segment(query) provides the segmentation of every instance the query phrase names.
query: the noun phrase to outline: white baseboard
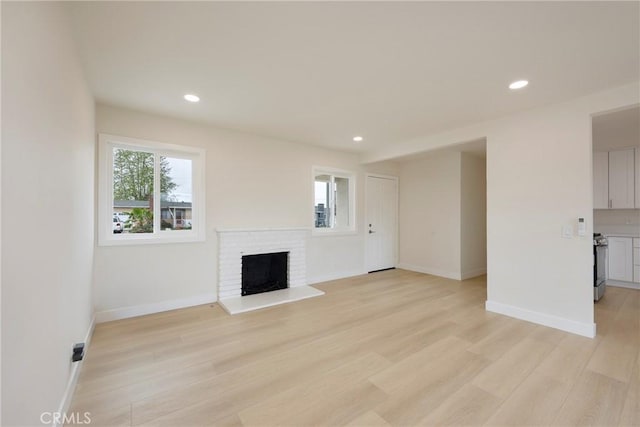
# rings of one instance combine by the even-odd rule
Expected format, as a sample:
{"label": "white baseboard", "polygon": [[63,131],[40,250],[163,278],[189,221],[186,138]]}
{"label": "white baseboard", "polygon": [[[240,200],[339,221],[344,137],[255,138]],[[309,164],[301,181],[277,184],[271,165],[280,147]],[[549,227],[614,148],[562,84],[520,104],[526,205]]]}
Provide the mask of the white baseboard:
{"label": "white baseboard", "polygon": [[462,272],[461,276],[461,280],[464,280],[480,276],[487,274],[487,268],[485,267],[483,268],[479,268],[463,272]]}
{"label": "white baseboard", "polygon": [[334,280],[343,279],[356,276],[367,274],[367,271],[359,270],[355,270],[350,272],[334,273],[313,277],[307,279],[307,284],[310,285]]}
{"label": "white baseboard", "polygon": [[619,281],[611,280],[607,280],[606,283],[607,286],[618,287],[633,289],[640,289],[640,283],[628,282]]}
{"label": "white baseboard", "polygon": [[[58,408],[58,414],[65,414],[69,410],[76,387],[83,361],[73,362],[67,385],[60,404]],[[96,317],[94,316],[91,321],[87,332],[84,337],[85,349],[84,353],[86,358],[86,356],[89,350],[89,346],[95,327],[96,321]],[[61,424],[55,423],[54,427],[62,427]]]}
{"label": "white baseboard", "polygon": [[505,315],[549,327],[572,333],[590,338],[594,338],[596,334],[596,324],[579,322],[544,313],[529,310],[509,305],[487,300],[485,306],[487,311]]}
{"label": "white baseboard", "polygon": [[110,321],[140,316],[189,307],[216,302],[216,298],[215,293],[206,294],[174,300],[165,301],[121,308],[97,312],[95,316],[96,323],[102,323]]}
{"label": "white baseboard", "polygon": [[411,271],[442,277],[451,279],[456,280],[462,280],[462,276],[460,272],[449,272],[429,267],[419,266],[411,264],[403,263],[399,263],[398,268]]}

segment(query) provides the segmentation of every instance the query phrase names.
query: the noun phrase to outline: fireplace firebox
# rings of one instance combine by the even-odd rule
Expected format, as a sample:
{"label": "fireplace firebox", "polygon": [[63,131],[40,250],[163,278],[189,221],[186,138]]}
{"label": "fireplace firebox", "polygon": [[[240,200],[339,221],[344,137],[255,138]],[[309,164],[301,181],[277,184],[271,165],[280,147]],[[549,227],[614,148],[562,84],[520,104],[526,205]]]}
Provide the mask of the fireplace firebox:
{"label": "fireplace firebox", "polygon": [[289,252],[279,252],[275,253],[271,253],[242,256],[241,296],[244,296],[288,288],[288,260]]}

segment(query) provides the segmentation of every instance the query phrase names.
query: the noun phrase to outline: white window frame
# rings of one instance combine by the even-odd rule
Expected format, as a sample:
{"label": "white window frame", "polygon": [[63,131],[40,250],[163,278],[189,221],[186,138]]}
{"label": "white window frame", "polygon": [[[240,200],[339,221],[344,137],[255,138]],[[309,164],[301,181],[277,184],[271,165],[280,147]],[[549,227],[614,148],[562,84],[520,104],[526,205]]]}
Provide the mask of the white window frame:
{"label": "white window frame", "polygon": [[[356,215],[356,174],[355,172],[338,169],[330,167],[316,166],[312,166],[312,177],[311,184],[312,188],[311,219],[311,223],[312,235],[319,236],[328,236],[357,234]],[[343,178],[348,179],[349,215],[349,227],[319,228],[315,226],[315,178],[319,175],[330,175],[332,179],[339,178]]]}
{"label": "white window frame", "polygon": [[[99,134],[98,139],[98,246],[135,245],[169,243],[192,242],[204,241],[206,236],[205,213],[205,150],[198,148],[106,134]],[[176,231],[161,230],[160,221],[161,203],[154,203],[154,233],[125,233],[115,234],[112,229],[113,209],[113,154],[114,148],[148,152],[156,155],[155,170],[159,168],[159,156],[165,156],[175,158],[188,159],[192,161],[192,229]],[[160,174],[154,173],[154,200],[160,200]]]}

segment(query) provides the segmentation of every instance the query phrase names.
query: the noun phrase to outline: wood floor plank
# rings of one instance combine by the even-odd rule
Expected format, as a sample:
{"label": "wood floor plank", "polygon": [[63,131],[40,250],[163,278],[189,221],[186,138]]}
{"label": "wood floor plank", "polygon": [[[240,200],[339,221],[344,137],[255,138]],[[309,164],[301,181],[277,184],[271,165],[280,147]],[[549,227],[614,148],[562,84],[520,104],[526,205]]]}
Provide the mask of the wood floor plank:
{"label": "wood floor plank", "polygon": [[117,381],[109,387],[95,391],[87,391],[78,394],[76,400],[78,404],[90,404],[94,402],[100,403],[102,407],[117,407],[131,402],[132,398],[138,398],[158,392],[162,390],[170,389],[178,385],[196,381],[203,376],[212,375],[215,373],[213,365],[209,360],[204,362],[195,364],[189,364],[180,369],[176,369],[162,373],[149,377],[140,378],[136,381],[129,381],[123,382],[124,385]]}
{"label": "wood floor plank", "polygon": [[592,356],[587,366],[587,369],[607,376],[622,382],[627,382],[631,378],[631,374],[634,368],[634,364],[639,352],[639,347],[637,343],[624,337],[606,336],[598,346]]}
{"label": "wood floor plank", "polygon": [[441,363],[446,363],[451,358],[451,354],[457,355],[461,353],[470,346],[470,343],[453,336],[449,336],[427,346],[420,351],[408,357],[386,369],[374,375],[370,378],[371,382],[375,384],[384,390],[391,393],[399,389],[406,387],[408,379],[419,379],[425,376]]}
{"label": "wood floor plank", "polygon": [[516,344],[502,356],[477,375],[472,382],[472,384],[502,399],[506,399],[513,392],[553,349],[552,345],[534,339],[526,338]]}
{"label": "wood floor plank", "polygon": [[573,384],[588,362],[599,343],[594,340],[587,338],[569,334],[565,334],[565,336],[547,356],[536,369],[537,372],[559,381],[569,384]]}
{"label": "wood floor plank", "polygon": [[616,425],[620,418],[626,395],[627,384],[623,383],[604,375],[585,370],[576,382],[554,421],[554,424],[569,426],[595,426]]}
{"label": "wood floor plank", "polygon": [[378,388],[366,381],[352,382],[347,386],[340,387],[333,393],[305,395],[301,397],[288,395],[289,401],[282,401],[283,405],[277,415],[269,412],[273,416],[265,416],[261,411],[253,412],[253,408],[242,411],[239,415],[244,425],[278,426],[289,425],[345,425],[352,421],[360,415],[372,409],[378,403],[384,400],[387,396]]}
{"label": "wood floor plank", "polygon": [[[127,404],[118,408],[112,408],[106,411],[94,411],[96,410],[87,411],[74,405],[72,405],[66,413],[73,414],[81,414],[74,419],[75,423],[65,424],[69,426],[83,426],[92,425],[116,427],[127,427],[131,426],[131,405]],[[91,422],[87,424],[85,417],[85,412]]]}
{"label": "wood floor plank", "polygon": [[434,359],[429,357],[416,361],[421,371],[413,373],[404,369],[400,371],[400,375],[389,389],[387,385],[380,388],[389,394],[389,398],[374,409],[377,413],[392,425],[415,425],[432,411],[443,403],[454,393],[467,384],[483,369],[488,365],[489,361],[481,356],[464,350],[444,354],[439,358]]}
{"label": "wood floor plank", "polygon": [[503,425],[640,425],[639,405],[640,369],[640,291],[612,287],[594,307],[599,336],[591,340],[485,311],[486,275],[463,282],[399,269],[317,284],[325,296],[233,316],[226,314],[216,303],[97,325],[82,368],[70,411],[91,413],[92,426],[166,425],[183,427],[216,425],[233,426],[278,425],[314,426]]}
{"label": "wood floor plank", "polygon": [[[257,404],[239,412],[239,416],[244,424],[255,425],[267,423],[271,425],[280,425],[288,423],[297,424],[303,420],[312,420],[310,413],[317,412],[318,407],[326,405],[335,408],[343,399],[344,395],[352,393],[355,389],[364,401],[369,393],[375,395],[373,400],[382,399],[384,395],[381,391],[366,381],[367,377],[390,365],[389,361],[376,354],[370,353],[360,358],[354,359],[318,379],[312,388],[304,384],[270,397]],[[327,417],[334,415],[334,411],[319,415]]]}
{"label": "wood floor plank", "polygon": [[459,328],[457,324],[447,321],[437,321],[425,327],[413,330],[410,335],[395,335],[389,339],[382,342],[375,347],[375,351],[391,361],[398,362],[449,336]]}
{"label": "wood floor plank", "polygon": [[619,426],[640,426],[640,355],[636,362],[635,369],[630,382],[625,401],[619,422]]}
{"label": "wood floor plank", "polygon": [[535,326],[529,323],[522,321],[505,322],[497,329],[470,347],[469,351],[478,354],[495,361],[515,345],[522,340],[529,334],[535,332]]}
{"label": "wood floor plank", "polygon": [[[304,345],[294,347],[284,352],[270,356],[265,356],[261,361],[240,367],[183,387],[156,394],[150,398],[134,402],[132,413],[134,425],[144,423],[178,410],[209,402],[211,406],[219,407],[217,415],[227,416],[230,412],[255,404],[268,396],[305,384],[312,385],[328,372],[344,364],[351,358],[355,358],[367,352],[366,347],[359,347],[359,341],[351,341],[346,345],[334,347],[328,337]],[[311,353],[317,357],[308,358]]]}
{"label": "wood floor plank", "polygon": [[345,426],[352,427],[390,427],[390,424],[388,423],[381,417],[376,413],[372,411],[369,411],[356,418]]}
{"label": "wood floor plank", "polygon": [[480,425],[490,417],[500,405],[502,400],[487,392],[471,384],[466,384],[446,399],[443,403],[430,413],[418,423],[420,425],[451,426]]}
{"label": "wood floor plank", "polygon": [[533,371],[504,402],[485,424],[489,426],[540,426],[551,425],[559,409],[562,405],[571,387],[570,385],[537,373]]}

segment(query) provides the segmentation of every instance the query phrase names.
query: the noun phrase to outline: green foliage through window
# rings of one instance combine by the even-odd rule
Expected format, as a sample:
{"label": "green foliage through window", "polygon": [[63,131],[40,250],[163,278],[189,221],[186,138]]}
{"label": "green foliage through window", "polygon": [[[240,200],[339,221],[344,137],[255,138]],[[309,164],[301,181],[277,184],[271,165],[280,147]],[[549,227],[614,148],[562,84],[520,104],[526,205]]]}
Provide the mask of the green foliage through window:
{"label": "green foliage through window", "polygon": [[[131,200],[148,201],[153,194],[154,186],[154,154],[146,152],[115,148],[114,153],[113,178],[113,197],[117,200]],[[160,177],[161,193],[170,195],[177,185],[172,181],[170,174],[171,168],[166,158],[160,157]]]}

